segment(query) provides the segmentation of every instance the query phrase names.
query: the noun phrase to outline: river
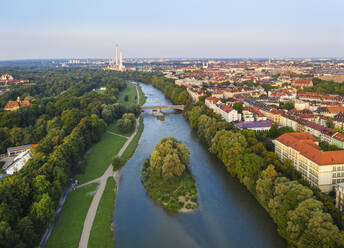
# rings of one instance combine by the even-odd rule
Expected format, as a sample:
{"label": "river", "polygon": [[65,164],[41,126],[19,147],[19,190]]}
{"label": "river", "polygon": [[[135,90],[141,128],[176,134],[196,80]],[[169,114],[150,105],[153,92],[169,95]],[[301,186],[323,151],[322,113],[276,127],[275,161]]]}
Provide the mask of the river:
{"label": "river", "polygon": [[[242,247],[260,247],[264,248],[275,247],[287,247],[286,242],[279,236],[272,220],[265,211],[238,180],[230,176],[226,171],[224,166],[213,156],[207,150],[205,146],[200,143],[196,133],[192,130],[182,114],[174,111],[166,111],[165,121],[160,121],[149,112],[144,114],[144,130],[135,153],[127,163],[123,171],[115,203],[114,218],[114,227],[115,235],[114,247],[119,248],[177,248],[208,247],[214,248],[229,247],[237,248]],[[199,207],[196,211],[189,213],[174,213],[166,210],[154,202],[146,193],[140,179],[143,161],[152,153],[156,144],[163,138],[169,136],[174,136],[190,149],[190,161],[189,165],[195,178],[199,196]],[[144,93],[147,97],[146,105],[163,104],[172,104],[161,92],[150,85],[140,84]]]}

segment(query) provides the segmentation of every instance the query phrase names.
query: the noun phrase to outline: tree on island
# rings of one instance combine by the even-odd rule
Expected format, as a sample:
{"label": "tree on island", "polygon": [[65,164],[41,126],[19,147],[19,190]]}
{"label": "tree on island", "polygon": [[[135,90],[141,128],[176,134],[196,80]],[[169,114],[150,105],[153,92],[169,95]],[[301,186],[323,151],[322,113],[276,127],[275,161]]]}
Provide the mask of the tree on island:
{"label": "tree on island", "polygon": [[189,153],[188,148],[179,142],[174,138],[170,136],[161,140],[155,147],[155,149],[150,158],[150,163],[152,168],[159,172],[160,172],[161,176],[165,177],[169,179],[175,177],[180,177],[184,171],[189,161]]}
{"label": "tree on island", "polygon": [[155,147],[155,149],[150,158],[145,161],[142,170],[142,182],[149,196],[153,199],[159,202],[168,209],[175,211],[190,211],[197,208],[197,201],[198,197],[194,179],[190,171],[187,167],[190,155],[189,154],[188,148],[172,137],[168,137],[162,139]]}

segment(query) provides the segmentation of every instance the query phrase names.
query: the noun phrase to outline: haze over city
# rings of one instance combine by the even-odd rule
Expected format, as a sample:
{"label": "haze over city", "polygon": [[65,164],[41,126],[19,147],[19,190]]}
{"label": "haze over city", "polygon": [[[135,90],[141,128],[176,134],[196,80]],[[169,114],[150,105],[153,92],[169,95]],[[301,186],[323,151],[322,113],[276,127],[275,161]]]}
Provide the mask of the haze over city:
{"label": "haze over city", "polygon": [[120,43],[125,57],[189,57],[227,58],[288,57],[344,57],[344,26],[342,20],[342,12],[344,8],[344,2],[340,0],[321,1],[317,0],[295,1],[274,1],[270,0],[256,1],[251,0],[239,1],[216,0],[212,1],[151,1],[103,1],[77,0],[45,1],[3,0],[0,18],[0,25],[2,32],[0,43],[0,60],[54,58],[105,58],[113,56],[113,43]]}

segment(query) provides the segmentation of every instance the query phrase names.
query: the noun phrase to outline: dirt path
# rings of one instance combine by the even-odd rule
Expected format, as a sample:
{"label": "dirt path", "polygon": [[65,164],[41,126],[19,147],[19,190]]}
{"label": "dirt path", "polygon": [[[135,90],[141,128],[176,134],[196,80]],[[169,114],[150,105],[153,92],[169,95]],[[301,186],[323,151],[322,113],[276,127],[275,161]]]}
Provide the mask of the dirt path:
{"label": "dirt path", "polygon": [[[86,217],[84,223],[83,229],[78,248],[88,248],[88,242],[93,223],[97,210],[98,206],[106,185],[108,177],[114,176],[113,177],[116,182],[117,188],[118,191],[119,182],[122,173],[122,169],[117,171],[113,172],[112,164],[110,164],[104,174],[100,177],[91,181],[85,183],[76,187],[79,188],[85,186],[92,183],[99,183],[96,193],[92,201]],[[134,138],[138,131],[139,125],[139,118],[136,118],[136,125],[134,133],[129,137],[124,137],[128,139],[116,156],[121,156]],[[137,104],[139,104],[140,98],[138,89],[137,84],[135,84],[137,93]],[[117,134],[112,133],[116,136]],[[117,135],[120,136],[122,135]]]}

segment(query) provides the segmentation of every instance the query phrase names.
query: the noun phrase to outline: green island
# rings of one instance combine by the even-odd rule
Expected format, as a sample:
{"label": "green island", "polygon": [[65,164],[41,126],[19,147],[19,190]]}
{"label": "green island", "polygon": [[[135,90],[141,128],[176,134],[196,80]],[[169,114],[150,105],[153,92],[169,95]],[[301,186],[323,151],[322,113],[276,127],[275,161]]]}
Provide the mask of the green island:
{"label": "green island", "polygon": [[156,201],[168,209],[173,211],[184,212],[192,211],[198,207],[198,196],[194,178],[188,166],[189,158],[189,152],[188,148],[171,136],[170,137],[164,138],[155,146],[155,149],[150,158],[145,160],[142,170],[142,175],[141,180],[149,196]]}

